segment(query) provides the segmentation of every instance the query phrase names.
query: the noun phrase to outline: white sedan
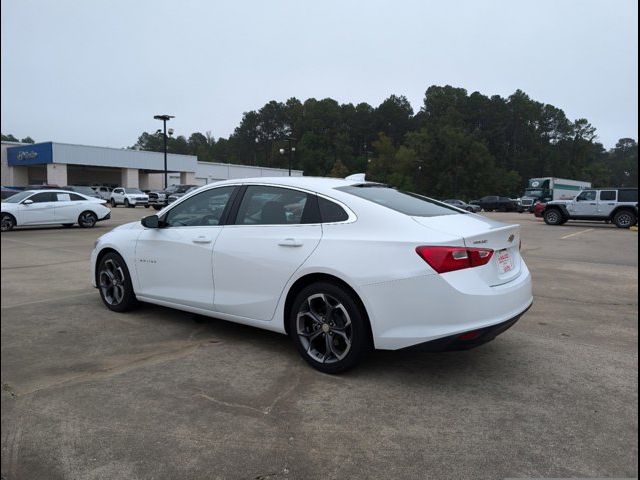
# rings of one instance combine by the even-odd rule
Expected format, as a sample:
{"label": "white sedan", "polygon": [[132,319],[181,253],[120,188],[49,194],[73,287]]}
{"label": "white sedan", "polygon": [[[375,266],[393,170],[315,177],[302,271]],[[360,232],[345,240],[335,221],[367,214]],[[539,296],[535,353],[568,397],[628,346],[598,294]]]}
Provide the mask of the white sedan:
{"label": "white sedan", "polygon": [[93,283],[107,308],[122,313],[143,301],[288,334],[307,363],[326,373],[338,373],[356,365],[371,348],[394,350],[412,348],[430,351],[465,349],[485,343],[514,324],[532,303],[531,276],[519,252],[520,226],[503,224],[431,199],[370,182],[302,177],[231,180],[201,187],[154,215],[119,227],[99,238],[91,255]]}
{"label": "white sedan", "polygon": [[80,193],[62,190],[27,190],[18,193],[2,201],[1,208],[1,231],[11,230],[17,226],[27,226],[61,224],[66,227],[70,227],[77,223],[82,228],[92,228],[98,221],[110,219],[110,209],[105,206],[106,201],[86,196]]}

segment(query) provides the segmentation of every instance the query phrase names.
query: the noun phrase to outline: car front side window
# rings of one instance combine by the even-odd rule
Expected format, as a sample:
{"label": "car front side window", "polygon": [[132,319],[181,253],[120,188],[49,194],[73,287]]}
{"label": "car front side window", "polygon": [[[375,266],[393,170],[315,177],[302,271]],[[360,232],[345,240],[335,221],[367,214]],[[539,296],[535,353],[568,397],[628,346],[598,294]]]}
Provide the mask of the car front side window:
{"label": "car front side window", "polygon": [[38,203],[53,202],[57,201],[56,194],[51,192],[40,192],[42,193],[37,193],[28,198],[27,200],[31,200],[34,203]]}
{"label": "car front side window", "polygon": [[166,227],[205,226],[214,226],[219,225],[224,211],[235,188],[234,186],[226,186],[207,190],[199,194],[189,198],[179,203],[168,212],[163,219]]}
{"label": "car front side window", "polygon": [[584,191],[580,193],[576,199],[576,201],[580,202],[581,201],[594,201],[596,198],[596,191]]}

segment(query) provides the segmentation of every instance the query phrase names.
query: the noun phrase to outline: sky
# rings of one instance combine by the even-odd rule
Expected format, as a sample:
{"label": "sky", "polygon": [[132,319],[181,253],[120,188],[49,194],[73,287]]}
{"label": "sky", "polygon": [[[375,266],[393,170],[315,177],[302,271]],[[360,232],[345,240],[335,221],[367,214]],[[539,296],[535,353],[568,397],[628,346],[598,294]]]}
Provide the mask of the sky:
{"label": "sky", "polygon": [[563,109],[570,119],[586,118],[597,128],[598,140],[610,149],[620,137],[638,138],[638,13],[636,0],[449,1],[315,0],[226,1],[186,0],[1,0],[1,133],[47,141],[118,147],[132,146],[143,131],[155,131],[161,124],[152,115],[164,113],[176,116],[170,123],[178,135],[210,131],[216,138],[230,135],[246,111],[257,110],[268,101],[331,97],[342,103],[368,102],[375,107],[391,94],[405,95],[418,112],[428,86],[448,84],[489,95],[507,96],[521,88],[534,99]]}

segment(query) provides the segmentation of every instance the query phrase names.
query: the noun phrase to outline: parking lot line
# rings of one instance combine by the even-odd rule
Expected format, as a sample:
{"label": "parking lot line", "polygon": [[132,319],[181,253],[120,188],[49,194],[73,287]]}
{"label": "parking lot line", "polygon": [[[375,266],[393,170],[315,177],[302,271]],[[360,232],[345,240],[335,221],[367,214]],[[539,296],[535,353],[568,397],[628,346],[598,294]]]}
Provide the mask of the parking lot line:
{"label": "parking lot line", "polygon": [[593,228],[589,228],[581,231],[569,234],[562,237],[561,238],[561,239],[565,239],[582,234],[590,231],[594,230]]}
{"label": "parking lot line", "polygon": [[22,303],[10,305],[5,305],[0,307],[1,310],[9,309],[31,305],[36,304],[45,303],[54,301],[56,302],[67,299],[85,296],[91,295],[95,295],[95,292],[91,291],[93,292],[89,292],[78,294],[65,296],[61,297],[51,298]]}

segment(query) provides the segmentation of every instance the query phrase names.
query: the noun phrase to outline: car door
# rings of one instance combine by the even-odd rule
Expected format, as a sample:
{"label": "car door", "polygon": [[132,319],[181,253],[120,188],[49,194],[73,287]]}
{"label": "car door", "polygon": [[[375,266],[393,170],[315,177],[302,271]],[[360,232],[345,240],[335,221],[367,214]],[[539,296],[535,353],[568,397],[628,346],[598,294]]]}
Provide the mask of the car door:
{"label": "car door", "polygon": [[161,217],[162,228],[144,230],[137,239],[135,251],[135,266],[139,284],[136,291],[139,296],[207,309],[213,308],[214,284],[212,265],[213,247],[223,227],[221,221],[236,186],[223,186],[210,189],[176,204]]}
{"label": "car door", "polygon": [[59,192],[55,193],[56,198],[55,209],[55,219],[61,223],[75,223],[78,218],[76,211],[78,206],[77,202],[72,201],[71,194],[75,197],[82,198],[78,195],[69,193]]}
{"label": "car door", "polygon": [[597,215],[597,202],[596,198],[597,194],[596,190],[583,190],[568,207],[572,216],[592,217]]}
{"label": "car door", "polygon": [[250,185],[238,201],[237,212],[232,216],[233,223],[223,229],[214,248],[214,270],[215,290],[214,307],[216,311],[250,319],[267,321],[272,319],[278,302],[287,282],[319,244],[323,232],[317,213],[317,196],[303,191],[266,185]]}
{"label": "car door", "polygon": [[56,223],[55,208],[57,202],[56,193],[44,191],[36,193],[22,201],[17,212],[18,218],[18,224],[23,225],[30,225],[49,224]]}
{"label": "car door", "polygon": [[605,217],[609,217],[615,208],[617,200],[617,190],[601,190],[598,196],[597,215]]}
{"label": "car door", "polygon": [[115,188],[111,193],[111,198],[117,203],[124,203],[124,197],[125,199],[124,190],[121,188]]}

